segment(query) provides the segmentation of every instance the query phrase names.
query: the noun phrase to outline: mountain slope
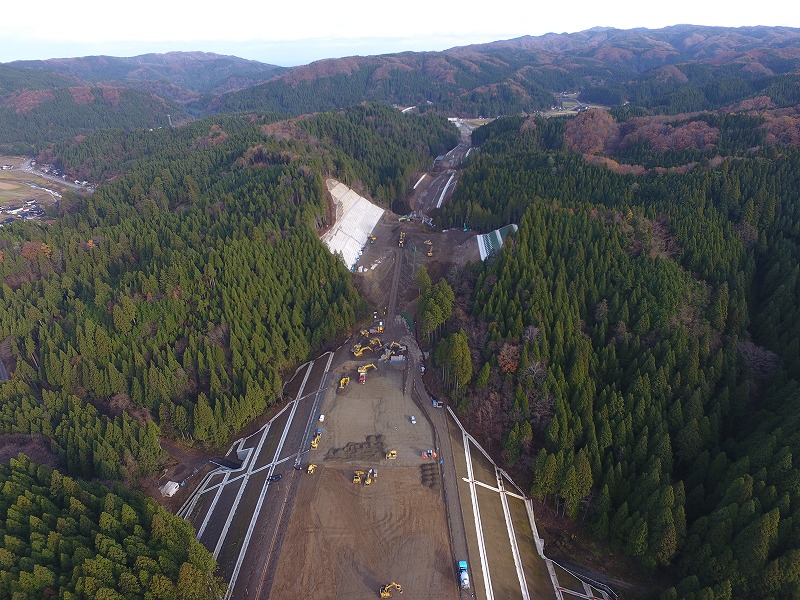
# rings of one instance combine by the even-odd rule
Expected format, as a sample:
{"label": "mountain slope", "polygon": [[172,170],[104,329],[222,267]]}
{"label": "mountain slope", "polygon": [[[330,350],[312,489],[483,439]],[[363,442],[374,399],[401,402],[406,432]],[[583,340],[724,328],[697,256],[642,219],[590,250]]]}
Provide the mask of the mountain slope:
{"label": "mountain slope", "polygon": [[197,52],[174,52],[165,54],[150,54],[128,58],[101,56],[14,62],[0,65],[0,146],[20,152],[30,152],[33,147],[106,128],[126,129],[159,127],[188,120],[191,116],[184,106],[200,99],[206,94],[218,94],[247,87],[268,79],[284,68],[229,56]]}
{"label": "mountain slope", "polygon": [[[647,106],[657,106],[659,98],[684,85],[705,86],[721,75],[739,82],[758,81],[762,89],[771,78],[797,72],[800,67],[800,30],[782,27],[725,28],[682,25],[657,30],[597,28],[573,34],[550,34],[455,48],[441,52],[411,53],[324,60],[291,70],[259,86],[224,95],[208,107],[220,111],[260,109],[299,112],[336,108],[364,98],[410,106],[429,102],[438,110],[466,115],[511,113],[541,109],[552,105],[552,93],[567,90],[582,90],[594,101],[599,94],[617,103],[632,97]],[[742,84],[740,98],[759,91]],[[691,65],[699,63],[705,68],[694,70]]]}

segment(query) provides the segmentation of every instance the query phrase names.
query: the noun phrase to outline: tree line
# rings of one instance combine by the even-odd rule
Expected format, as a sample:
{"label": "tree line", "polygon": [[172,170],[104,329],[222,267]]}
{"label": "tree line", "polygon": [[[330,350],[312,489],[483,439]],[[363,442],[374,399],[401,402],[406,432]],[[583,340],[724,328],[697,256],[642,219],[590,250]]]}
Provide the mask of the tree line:
{"label": "tree line", "polygon": [[[468,323],[451,320],[446,329],[453,333],[466,325],[472,360],[479,368],[464,397],[464,417],[501,453],[509,466],[531,478],[531,493],[572,518],[585,517],[596,534],[622,547],[648,569],[673,568],[675,586],[662,592],[662,598],[788,597],[799,587],[796,473],[791,457],[800,450],[794,426],[800,394],[800,356],[798,206],[794,200],[800,163],[798,149],[767,147],[713,167],[707,163],[687,172],[639,175],[617,174],[564,151],[544,134],[562,126],[538,123],[534,129],[516,120],[477,134],[487,140],[462,176],[452,204],[441,211],[442,226],[466,225],[484,232],[512,221],[520,226],[493,261],[467,269],[460,277],[470,283],[472,314]],[[714,123],[728,139],[737,140],[740,118],[720,118]]]}

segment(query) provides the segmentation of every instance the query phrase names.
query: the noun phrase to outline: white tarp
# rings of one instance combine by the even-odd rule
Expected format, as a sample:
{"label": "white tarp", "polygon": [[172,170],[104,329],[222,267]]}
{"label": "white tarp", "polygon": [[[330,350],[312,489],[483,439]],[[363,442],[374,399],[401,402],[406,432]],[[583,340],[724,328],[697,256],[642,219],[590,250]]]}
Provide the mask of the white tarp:
{"label": "white tarp", "polygon": [[171,497],[179,490],[180,484],[173,481],[169,481],[163,485],[160,489],[162,496],[167,497]]}
{"label": "white tarp", "polygon": [[364,198],[342,183],[332,179],[327,179],[326,184],[333,198],[336,215],[336,221],[332,228],[322,236],[322,240],[333,254],[340,253],[347,267],[351,270],[358,260],[360,250],[367,244],[369,236],[383,215],[384,210]]}

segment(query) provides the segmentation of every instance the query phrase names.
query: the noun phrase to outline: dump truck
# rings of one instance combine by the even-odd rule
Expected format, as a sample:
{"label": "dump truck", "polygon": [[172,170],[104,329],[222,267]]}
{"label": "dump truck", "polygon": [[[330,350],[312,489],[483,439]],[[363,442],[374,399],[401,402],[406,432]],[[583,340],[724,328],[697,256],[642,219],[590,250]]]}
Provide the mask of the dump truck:
{"label": "dump truck", "polygon": [[463,589],[469,589],[470,585],[468,570],[468,564],[466,560],[462,560],[458,562],[458,567],[460,587]]}

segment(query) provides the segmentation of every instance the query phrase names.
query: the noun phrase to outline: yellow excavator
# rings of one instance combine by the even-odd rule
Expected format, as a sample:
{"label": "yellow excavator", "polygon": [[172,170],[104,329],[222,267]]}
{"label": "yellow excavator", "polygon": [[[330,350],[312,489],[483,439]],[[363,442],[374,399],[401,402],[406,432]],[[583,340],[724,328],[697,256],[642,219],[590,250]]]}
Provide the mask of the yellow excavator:
{"label": "yellow excavator", "polygon": [[373,351],[373,348],[369,346],[363,346],[360,344],[356,344],[352,350],[354,357],[359,357],[366,351]]}
{"label": "yellow excavator", "polygon": [[356,484],[360,484],[362,480],[362,478],[365,474],[365,472],[361,470],[355,470],[353,476],[353,483]]}
{"label": "yellow excavator", "polygon": [[318,447],[320,439],[322,434],[322,430],[321,429],[317,429],[314,437],[311,441],[311,448],[314,449]]}
{"label": "yellow excavator", "polygon": [[340,379],[339,388],[339,389],[343,389],[348,385],[350,381],[350,377],[348,376],[344,376]]}
{"label": "yellow excavator", "polygon": [[309,464],[307,470],[307,472],[309,475],[314,474],[315,470],[317,466],[316,464]]}
{"label": "yellow excavator", "polygon": [[397,458],[397,452],[396,450],[392,450],[387,453],[386,454],[386,459],[391,460],[393,460]]}
{"label": "yellow excavator", "polygon": [[378,370],[375,364],[371,363],[366,365],[360,366],[356,370],[360,373],[366,373],[370,368]]}
{"label": "yellow excavator", "polygon": [[373,473],[372,469],[370,469],[367,474],[365,479],[364,482],[365,485],[371,485],[371,484],[373,480]]}
{"label": "yellow excavator", "polygon": [[369,346],[374,349],[380,349],[382,346],[382,341],[380,338],[376,337],[369,340]]}
{"label": "yellow excavator", "polygon": [[428,257],[432,257],[433,255],[433,248],[434,247],[430,246],[428,251],[427,254]]}
{"label": "yellow excavator", "polygon": [[377,237],[372,235],[370,235],[369,238],[370,243],[373,244],[374,244],[377,239]]}
{"label": "yellow excavator", "polygon": [[383,586],[379,589],[380,598],[392,598],[392,589],[396,589],[399,594],[403,594],[403,590],[401,585],[395,582],[391,582],[391,583]]}

